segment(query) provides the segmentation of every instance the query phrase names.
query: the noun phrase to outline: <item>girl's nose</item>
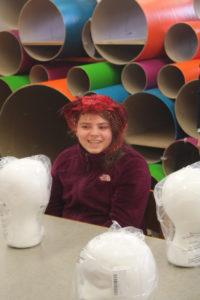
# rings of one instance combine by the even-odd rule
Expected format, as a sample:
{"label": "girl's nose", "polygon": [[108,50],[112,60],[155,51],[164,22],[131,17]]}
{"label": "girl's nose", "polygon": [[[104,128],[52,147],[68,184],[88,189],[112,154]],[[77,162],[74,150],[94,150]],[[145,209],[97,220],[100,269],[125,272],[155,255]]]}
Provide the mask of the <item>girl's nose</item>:
{"label": "girl's nose", "polygon": [[99,131],[97,127],[95,126],[91,128],[90,133],[92,135],[98,135],[99,133]]}

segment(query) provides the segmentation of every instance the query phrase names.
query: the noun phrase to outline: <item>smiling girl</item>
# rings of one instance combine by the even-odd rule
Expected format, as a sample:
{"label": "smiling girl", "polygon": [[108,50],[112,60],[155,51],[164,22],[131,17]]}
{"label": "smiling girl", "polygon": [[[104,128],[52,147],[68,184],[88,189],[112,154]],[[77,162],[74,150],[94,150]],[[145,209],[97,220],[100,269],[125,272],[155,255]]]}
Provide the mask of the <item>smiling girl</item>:
{"label": "smiling girl", "polygon": [[94,224],[106,226],[110,226],[113,220],[117,221],[121,226],[134,226],[145,230],[144,217],[147,204],[151,182],[151,177],[148,166],[144,158],[130,146],[124,144],[125,131],[127,127],[127,115],[124,105],[116,102],[108,96],[100,95],[84,96],[62,107],[62,112],[69,126],[75,134],[78,140],[77,144],[63,151],[58,157],[54,163],[52,169],[53,185],[52,183],[51,198],[46,213],[53,215]]}

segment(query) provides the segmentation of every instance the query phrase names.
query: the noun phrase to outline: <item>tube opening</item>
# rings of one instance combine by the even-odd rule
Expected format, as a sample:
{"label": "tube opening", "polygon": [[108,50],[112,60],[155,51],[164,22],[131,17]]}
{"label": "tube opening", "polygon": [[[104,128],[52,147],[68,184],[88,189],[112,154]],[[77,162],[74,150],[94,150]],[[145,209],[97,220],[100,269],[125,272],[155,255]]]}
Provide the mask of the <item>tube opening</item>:
{"label": "tube opening", "polygon": [[33,83],[37,83],[45,81],[48,81],[49,80],[47,71],[46,70],[42,65],[35,65],[31,68],[29,76],[30,78],[30,82]]}
{"label": "tube opening", "polygon": [[184,23],[179,23],[174,25],[170,28],[166,34],[164,44],[165,50],[170,59],[176,62],[191,60],[194,57],[198,49],[198,37],[197,37],[195,32],[192,27],[188,24]]}
{"label": "tube opening", "polygon": [[174,122],[173,117],[170,111],[166,105],[156,97],[151,94],[141,92],[128,97],[124,103],[127,109],[128,115],[128,127],[126,135],[126,141],[131,144],[144,146],[148,146],[161,148],[165,148],[174,140],[176,135]]}
{"label": "tube opening", "polygon": [[173,143],[168,147],[165,150],[163,155],[168,159],[162,161],[163,169],[166,175],[168,175],[180,169],[197,161],[199,161],[199,154],[198,150],[196,146],[189,142],[181,141],[177,141]]}
{"label": "tube opening", "polygon": [[27,1],[28,0],[16,0],[18,1],[9,0],[3,1],[5,0],[0,0],[0,18],[2,21],[6,26],[7,27],[11,29],[17,29],[18,27],[18,20],[20,12],[23,6]]}
{"label": "tube opening", "polygon": [[119,64],[125,64],[137,57],[143,49],[146,42],[148,33],[147,22],[143,11],[137,2],[130,0],[124,0],[123,2],[119,0],[102,0],[95,8],[91,22],[91,32],[94,44],[98,52],[107,60],[112,63]]}
{"label": "tube opening", "polygon": [[181,70],[175,66],[171,65],[169,65],[164,67],[160,70],[160,71],[158,75],[158,80],[157,78],[158,86],[159,88],[164,95],[170,98],[175,99],[178,93],[179,89],[183,86],[185,82],[185,78]]}
{"label": "tube opening", "polygon": [[41,1],[36,1],[28,1],[24,6],[21,12],[19,19],[19,28],[20,38],[24,48],[29,55],[37,60],[44,61],[48,61],[53,59],[58,56],[61,51],[64,44],[65,38],[65,26],[63,18],[60,12],[56,6],[50,1],[45,0]]}
{"label": "tube opening", "polygon": [[1,56],[0,63],[0,74],[4,76],[7,76],[15,74],[19,71],[22,61],[22,51],[21,46],[17,38],[11,32],[7,31],[0,31],[0,41],[1,39],[0,48],[0,58]]}
{"label": "tube opening", "polygon": [[84,93],[90,90],[90,82],[89,78],[87,74],[84,69],[77,67],[73,67],[75,68],[70,69],[68,73],[67,78],[68,88],[71,93],[76,96],[80,96],[84,95]]}
{"label": "tube opening", "polygon": [[123,68],[122,75],[122,81],[123,85],[127,91],[131,94],[133,94],[137,92],[143,91],[146,87],[147,80],[146,79],[146,75],[144,70],[139,64],[135,63],[129,63]]}

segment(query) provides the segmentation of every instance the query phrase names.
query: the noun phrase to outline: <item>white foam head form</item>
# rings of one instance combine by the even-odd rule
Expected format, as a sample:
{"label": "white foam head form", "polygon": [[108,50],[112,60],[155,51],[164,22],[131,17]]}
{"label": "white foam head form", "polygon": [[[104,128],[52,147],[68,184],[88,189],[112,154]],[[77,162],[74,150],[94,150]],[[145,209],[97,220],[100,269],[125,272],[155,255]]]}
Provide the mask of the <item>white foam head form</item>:
{"label": "white foam head form", "polygon": [[51,177],[50,173],[51,165],[49,158],[44,155],[38,155],[19,159],[14,157],[5,157],[0,160],[0,212],[3,231],[7,245],[12,247],[23,248],[35,246],[41,242],[44,232],[44,228],[42,224],[42,216],[49,201],[51,182]]}
{"label": "white foam head form", "polygon": [[157,285],[157,273],[155,260],[150,249],[140,234],[130,232],[124,228],[121,229],[116,231],[109,231],[93,238],[82,251],[80,255],[80,259],[76,267],[75,279],[76,283],[76,292],[73,299],[80,300],[110,300],[114,299],[127,300],[131,300],[135,299],[140,300],[148,299]]}
{"label": "white foam head form", "polygon": [[[200,265],[200,162],[196,163],[177,171],[169,175],[163,180],[163,184],[161,186],[162,190],[160,194],[160,199],[157,199],[157,204],[164,207],[163,209],[169,218],[171,223],[171,229],[173,228],[174,232],[165,237],[167,241],[167,258],[172,264],[185,267],[192,267]],[[158,194],[155,190],[155,195],[158,197]],[[156,191],[159,187],[155,187]]]}

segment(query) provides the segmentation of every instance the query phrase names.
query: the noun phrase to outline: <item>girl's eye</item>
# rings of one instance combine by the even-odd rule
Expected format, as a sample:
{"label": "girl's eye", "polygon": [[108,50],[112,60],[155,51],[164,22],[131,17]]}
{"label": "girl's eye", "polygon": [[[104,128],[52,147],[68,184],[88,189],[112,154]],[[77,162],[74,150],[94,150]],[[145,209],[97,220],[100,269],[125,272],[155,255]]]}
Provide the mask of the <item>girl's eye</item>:
{"label": "girl's eye", "polygon": [[90,128],[89,127],[88,125],[82,125],[81,128],[86,129]]}
{"label": "girl's eye", "polygon": [[108,126],[100,126],[101,131],[102,130],[104,130],[108,129]]}

